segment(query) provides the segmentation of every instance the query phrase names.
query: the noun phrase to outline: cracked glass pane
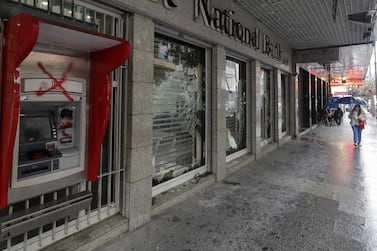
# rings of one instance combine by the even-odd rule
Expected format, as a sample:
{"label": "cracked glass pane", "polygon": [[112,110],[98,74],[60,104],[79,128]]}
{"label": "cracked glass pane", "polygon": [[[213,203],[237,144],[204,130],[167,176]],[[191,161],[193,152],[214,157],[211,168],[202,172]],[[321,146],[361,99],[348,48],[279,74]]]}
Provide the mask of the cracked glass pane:
{"label": "cracked glass pane", "polygon": [[262,69],[261,72],[261,76],[260,81],[262,89],[262,95],[263,101],[261,109],[261,136],[262,140],[264,143],[268,143],[272,141],[272,126],[271,105],[271,90],[270,75],[270,71],[268,70]]}
{"label": "cracked glass pane", "polygon": [[246,95],[245,72],[245,63],[239,62],[235,60],[231,59],[227,59],[226,64],[225,89],[226,87],[225,102],[225,107],[226,127],[227,131],[226,140],[226,154],[228,155],[246,148]]}
{"label": "cracked glass pane", "polygon": [[205,138],[204,131],[205,126],[204,121],[205,114],[204,109],[204,54],[204,50],[160,35],[156,35],[155,42],[154,88],[153,97],[153,185],[161,183],[204,165],[204,142]]}

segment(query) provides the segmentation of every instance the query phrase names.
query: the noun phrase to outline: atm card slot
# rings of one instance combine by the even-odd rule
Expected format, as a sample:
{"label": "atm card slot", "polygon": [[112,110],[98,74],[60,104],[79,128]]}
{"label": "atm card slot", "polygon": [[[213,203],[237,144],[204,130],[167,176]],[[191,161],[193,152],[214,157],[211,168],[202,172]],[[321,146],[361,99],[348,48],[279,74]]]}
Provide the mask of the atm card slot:
{"label": "atm card slot", "polygon": [[65,144],[72,143],[72,137],[64,137],[66,138],[61,138],[60,141],[61,144]]}
{"label": "atm card slot", "polygon": [[50,169],[48,165],[46,166],[41,166],[35,167],[37,168],[23,170],[21,173],[22,176],[24,177],[37,172],[40,173],[42,171],[49,171],[49,169]]}
{"label": "atm card slot", "polygon": [[23,166],[19,166],[17,178],[23,178],[33,176],[35,175],[44,173],[52,171],[51,170],[52,165],[51,161],[46,161],[48,162],[44,162]]}

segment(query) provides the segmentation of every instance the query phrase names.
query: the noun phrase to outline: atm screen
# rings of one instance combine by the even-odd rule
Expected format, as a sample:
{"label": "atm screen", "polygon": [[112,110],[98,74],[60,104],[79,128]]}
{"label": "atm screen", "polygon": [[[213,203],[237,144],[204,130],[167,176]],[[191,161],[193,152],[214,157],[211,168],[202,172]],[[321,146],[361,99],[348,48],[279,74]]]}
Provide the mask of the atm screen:
{"label": "atm screen", "polygon": [[28,143],[41,141],[48,140],[52,139],[52,129],[51,120],[50,116],[46,115],[47,116],[28,116],[20,117],[20,122],[19,141],[21,144],[24,143]]}

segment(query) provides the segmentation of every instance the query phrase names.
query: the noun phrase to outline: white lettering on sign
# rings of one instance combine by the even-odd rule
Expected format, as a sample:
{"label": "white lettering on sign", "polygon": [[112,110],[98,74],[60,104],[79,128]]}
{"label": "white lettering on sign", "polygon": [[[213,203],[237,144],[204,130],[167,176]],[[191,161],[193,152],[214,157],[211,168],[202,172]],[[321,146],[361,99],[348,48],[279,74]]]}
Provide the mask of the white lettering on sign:
{"label": "white lettering on sign", "polygon": [[[177,4],[172,0],[162,0],[163,2],[164,7],[168,9],[172,9],[177,7]],[[150,0],[153,2],[157,2],[160,0]]]}
{"label": "white lettering on sign", "polygon": [[[210,8],[210,0],[194,0],[194,20],[197,21],[201,17],[206,27],[226,35],[256,50],[260,50],[264,54],[274,59],[281,60],[281,49],[279,43],[273,43],[268,35],[264,34],[262,35],[259,28],[251,29],[244,24],[238,21],[236,13],[232,10],[214,8]],[[162,0],[165,8],[170,9],[178,7],[174,0]],[[149,0],[156,3],[161,0]]]}
{"label": "white lettering on sign", "polygon": [[[204,25],[211,29],[219,32],[229,36],[242,43],[256,50],[261,50],[262,53],[279,60],[281,59],[281,53],[280,44],[271,42],[269,36],[265,35],[261,36],[259,28],[252,30],[236,20],[237,16],[233,10],[223,10],[216,8],[210,8],[210,0],[195,0],[194,7],[194,20],[198,21],[200,16],[204,23]],[[260,45],[261,45],[262,43],[262,49]]]}

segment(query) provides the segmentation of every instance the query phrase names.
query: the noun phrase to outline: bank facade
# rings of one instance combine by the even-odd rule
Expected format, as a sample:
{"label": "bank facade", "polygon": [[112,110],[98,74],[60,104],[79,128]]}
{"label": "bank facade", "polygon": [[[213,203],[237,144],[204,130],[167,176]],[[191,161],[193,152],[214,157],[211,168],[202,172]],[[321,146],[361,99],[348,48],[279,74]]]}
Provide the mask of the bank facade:
{"label": "bank facade", "polygon": [[[329,86],[327,81],[311,74],[298,61],[292,48],[233,1],[207,0],[153,0],[107,1],[100,4],[96,1],[1,1],[1,37],[5,37],[11,18],[23,13],[41,22],[38,40],[32,52],[18,65],[21,76],[21,98],[31,99],[39,95],[37,88],[36,95],[24,91],[31,79],[56,79],[63,75],[73,83],[84,83],[81,92],[61,81],[45,90],[45,98],[35,111],[21,100],[20,117],[31,111],[36,116],[56,108],[56,115],[50,115],[50,122],[60,119],[57,128],[58,145],[46,143],[46,148],[60,148],[63,158],[71,141],[73,147],[81,139],[76,147],[82,160],[82,168],[64,175],[59,170],[53,173],[44,173],[44,166],[38,166],[38,173],[26,168],[23,176],[16,173],[25,166],[14,164],[19,149],[28,149],[32,142],[22,142],[24,119],[20,119],[13,154],[13,166],[9,177],[2,171],[2,179],[9,179],[0,213],[1,233],[0,250],[37,250],[88,228],[96,223],[114,218],[121,219],[121,231],[130,231],[150,221],[151,217],[165,208],[204,186],[222,180],[233,172],[297,137],[316,124],[318,109],[326,104]],[[109,75],[111,86],[108,120],[98,152],[91,144],[96,134],[94,127],[101,123],[102,116],[92,102],[97,95],[93,90],[103,83],[94,81],[91,52],[101,46],[105,49],[119,44],[130,44],[130,52],[122,63],[111,70]],[[85,45],[73,38],[67,45],[58,43],[64,38],[55,38],[54,32],[62,29],[81,40],[92,34],[94,40],[87,40]],[[65,96],[57,103],[46,97],[51,92]],[[80,126],[75,132],[75,138],[68,136],[71,121]],[[4,74],[6,58],[3,46],[1,66]],[[6,106],[2,95],[2,115]],[[77,96],[80,101],[69,102]],[[94,154],[98,161],[91,161]],[[5,135],[3,128],[1,138]]]}

